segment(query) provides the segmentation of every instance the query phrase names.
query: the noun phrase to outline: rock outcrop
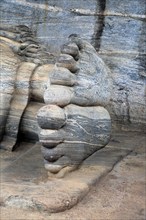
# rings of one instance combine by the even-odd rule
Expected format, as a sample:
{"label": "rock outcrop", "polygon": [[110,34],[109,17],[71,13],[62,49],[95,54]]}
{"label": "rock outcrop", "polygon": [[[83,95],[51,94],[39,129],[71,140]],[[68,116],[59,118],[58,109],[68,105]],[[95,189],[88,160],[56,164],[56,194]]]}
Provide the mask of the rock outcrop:
{"label": "rock outcrop", "polygon": [[57,0],[46,1],[22,0],[20,1],[16,0],[12,1],[2,0],[1,5],[2,14],[1,19],[3,23],[11,25],[27,25],[30,29],[35,31],[37,40],[47,47],[50,53],[60,54],[60,45],[64,44],[68,36],[73,33],[80,34],[85,39],[89,41],[96,49],[101,58],[102,58],[111,71],[111,75],[113,79],[113,94],[112,99],[108,107],[113,121],[113,124],[123,129],[138,130],[144,131],[146,125],[145,121],[146,117],[146,96],[145,92],[146,84],[146,77],[145,73],[146,65],[145,59],[146,55],[146,46],[145,42],[146,28],[145,0],[132,0],[128,1],[106,0],[107,1],[95,0],[91,1],[87,0],[85,5],[84,0],[79,1]]}
{"label": "rock outcrop", "polygon": [[[53,174],[58,177],[63,177],[66,173],[79,167],[84,160],[108,143],[110,139],[111,129],[111,120],[108,111],[103,106],[107,106],[110,100],[112,91],[112,81],[110,75],[110,71],[99,57],[91,44],[83,40],[78,36],[74,34],[70,36],[68,42],[62,46],[60,55],[54,65],[50,60],[51,55],[39,45],[32,44],[33,36],[24,39],[24,35],[29,36],[30,31],[28,27],[23,25],[14,27],[1,27],[2,31],[1,38],[2,49],[1,82],[2,84],[1,93],[4,98],[0,106],[1,112],[1,120],[3,123],[1,127],[1,137],[0,148],[5,149],[14,150],[23,134],[28,138],[37,140],[38,135],[43,146],[42,151],[45,163],[45,167],[48,171],[49,176]],[[9,93],[10,98],[8,101],[6,98]],[[36,115],[38,120],[37,125]]]}
{"label": "rock outcrop", "polygon": [[[146,29],[145,0],[140,1],[136,0],[127,2],[115,1],[103,1],[97,0],[92,2],[92,5],[88,0],[85,5],[83,0],[70,2],[66,0],[44,2],[31,0],[12,1],[2,0],[1,5],[2,12],[0,32],[1,54],[1,85],[0,89],[1,95],[0,104],[1,108],[0,119],[1,124],[0,131],[1,148],[5,149],[14,150],[17,145],[17,140],[23,136],[34,140],[38,140],[38,134],[43,145],[42,150],[45,161],[45,165],[49,172],[54,174],[59,173],[59,176],[64,176],[65,167],[67,171],[76,168],[86,158],[100,148],[105,146],[108,142],[110,137],[111,123],[109,114],[104,108],[98,106],[106,106],[111,116],[114,128],[118,128],[139,131],[145,131],[146,125],[146,73],[145,75],[146,64],[145,60],[146,54],[146,48],[145,39]],[[70,34],[69,43],[65,41]],[[38,119],[39,127],[35,116],[38,115]],[[80,40],[79,34],[84,39]],[[70,121],[76,123],[71,125]],[[79,146],[72,148],[72,142],[74,146]],[[88,40],[90,44],[83,40]],[[70,147],[70,151],[66,150]]]}
{"label": "rock outcrop", "polygon": [[48,52],[42,47],[39,45],[30,29],[26,26],[22,25],[16,27],[12,26],[1,25],[1,35],[0,39],[1,45],[1,77],[0,75],[1,83],[0,92],[1,96],[0,103],[0,108],[1,112],[0,116],[1,122],[0,132],[1,148],[13,150],[16,146],[17,140],[20,136],[20,129],[22,134],[26,130],[30,132],[27,132],[28,138],[34,139],[38,139],[38,126],[36,120],[37,111],[43,106],[43,98],[48,78],[48,73],[53,67],[53,62],[55,62],[54,56]]}

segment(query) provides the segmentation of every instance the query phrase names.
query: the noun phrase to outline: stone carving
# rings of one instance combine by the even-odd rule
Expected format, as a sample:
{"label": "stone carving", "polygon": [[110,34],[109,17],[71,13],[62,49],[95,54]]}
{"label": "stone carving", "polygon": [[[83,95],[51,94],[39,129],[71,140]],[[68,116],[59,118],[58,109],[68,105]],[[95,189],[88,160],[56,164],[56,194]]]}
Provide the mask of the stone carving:
{"label": "stone carving", "polygon": [[2,63],[1,68],[1,99],[0,108],[1,112],[0,117],[1,122],[0,139],[0,144],[1,148],[14,150],[17,145],[17,140],[23,136],[32,139],[37,140],[39,133],[39,138],[42,145],[42,152],[45,163],[45,167],[48,171],[48,175],[54,175],[58,177],[63,177],[65,173],[77,168],[84,160],[96,151],[106,145],[110,139],[111,123],[110,117],[108,111],[104,108],[108,103],[110,99],[112,85],[110,78],[109,70],[97,54],[94,48],[87,42],[83,40],[78,36],[74,34],[69,37],[68,43],[61,48],[61,53],[57,61],[55,57],[42,47],[38,43],[30,30],[26,26],[8,27],[3,26],[1,32]]}

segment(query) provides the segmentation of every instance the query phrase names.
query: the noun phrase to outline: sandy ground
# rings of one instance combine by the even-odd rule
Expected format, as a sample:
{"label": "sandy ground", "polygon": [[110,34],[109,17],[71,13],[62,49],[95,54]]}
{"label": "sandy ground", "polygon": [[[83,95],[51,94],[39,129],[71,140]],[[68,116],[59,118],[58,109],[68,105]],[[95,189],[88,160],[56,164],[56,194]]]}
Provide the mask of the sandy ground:
{"label": "sandy ground", "polygon": [[132,151],[129,155],[123,158],[120,162],[115,165],[114,169],[99,181],[91,190],[85,198],[79,203],[71,209],[64,212],[53,214],[47,212],[24,210],[13,208],[1,206],[0,219],[3,220],[68,220],[131,220],[146,220],[146,140],[144,134],[137,137],[135,137],[133,133],[133,141],[137,140],[134,138],[139,138],[137,144],[138,142],[136,149]]}

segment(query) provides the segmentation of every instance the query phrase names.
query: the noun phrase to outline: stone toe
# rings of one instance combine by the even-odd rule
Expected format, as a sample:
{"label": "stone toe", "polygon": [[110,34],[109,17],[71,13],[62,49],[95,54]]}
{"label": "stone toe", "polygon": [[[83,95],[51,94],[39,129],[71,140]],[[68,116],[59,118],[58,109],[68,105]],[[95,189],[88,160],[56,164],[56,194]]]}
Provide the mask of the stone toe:
{"label": "stone toe", "polygon": [[67,68],[59,67],[55,66],[51,72],[50,76],[49,74],[50,81],[53,86],[53,84],[56,85],[70,86],[74,86],[72,85],[76,84],[76,75],[71,73]]}
{"label": "stone toe", "polygon": [[79,49],[77,45],[77,44],[69,42],[70,43],[64,44],[61,48],[61,53],[64,54],[68,54],[72,56],[75,60],[78,60],[79,54]]}
{"label": "stone toe", "polygon": [[65,54],[61,54],[58,59],[56,63],[56,64],[58,67],[62,67],[66,68],[72,72],[76,72],[78,69],[76,65],[76,61],[75,60],[71,55]]}
{"label": "stone toe", "polygon": [[50,149],[54,147],[55,146],[56,146],[64,141],[64,131],[62,130],[53,130],[47,129],[43,129],[40,131],[39,138],[39,139],[43,146],[45,146],[45,147]]}
{"label": "stone toe", "polygon": [[51,162],[47,161],[49,160],[44,159],[45,168],[51,173],[55,174],[58,173],[63,169],[67,167],[71,167],[74,166],[68,157],[64,156],[60,157],[57,161]]}
{"label": "stone toe", "polygon": [[43,107],[38,111],[37,118],[37,119],[39,126],[43,129],[59,129],[65,124],[66,118],[64,110],[58,106],[54,105],[47,105]]}
{"label": "stone toe", "polygon": [[46,104],[52,104],[57,105],[62,107],[68,105],[70,102],[72,98],[73,94],[73,88],[65,86],[53,85],[45,91],[44,96],[44,100]]}

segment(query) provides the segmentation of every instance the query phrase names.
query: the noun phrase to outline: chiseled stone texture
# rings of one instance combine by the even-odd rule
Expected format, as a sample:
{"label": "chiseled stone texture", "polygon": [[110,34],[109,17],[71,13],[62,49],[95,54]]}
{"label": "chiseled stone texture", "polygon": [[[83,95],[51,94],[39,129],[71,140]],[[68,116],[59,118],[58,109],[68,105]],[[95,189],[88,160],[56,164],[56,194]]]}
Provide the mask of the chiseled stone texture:
{"label": "chiseled stone texture", "polygon": [[60,45],[66,42],[66,39],[70,34],[75,33],[79,34],[85,39],[92,43],[101,57],[110,68],[113,80],[113,92],[112,99],[108,107],[110,113],[114,123],[124,129],[145,130],[146,125],[145,121],[146,117],[146,72],[145,74],[146,64],[145,60],[146,56],[146,46],[145,39],[146,31],[145,0],[122,0],[124,1],[116,0],[79,0],[81,1],[75,0],[70,1],[66,0],[52,0],[48,1],[42,0],[34,1],[36,0],[1,0],[1,19],[3,24],[16,25],[24,24],[34,30],[38,41],[44,44],[50,52],[58,54],[60,49]]}
{"label": "chiseled stone texture", "polygon": [[[59,107],[54,107],[59,109],[56,111],[53,106],[46,106],[40,109],[38,115],[38,119],[39,125],[42,125],[42,129],[39,136],[40,141],[43,145],[42,149],[42,153],[45,161],[45,167],[49,172],[49,176],[55,175],[58,177],[63,177],[67,173],[72,170],[76,169],[83,161],[95,152],[107,145],[111,137],[111,123],[110,116],[106,109],[102,107],[97,106],[91,107],[80,107],[72,104],[67,106],[63,109]],[[43,116],[45,112],[48,112],[48,116],[49,120],[47,122],[45,117]],[[59,114],[52,114],[53,110],[58,113]],[[58,121],[57,128],[56,125],[56,121]],[[55,123],[53,122],[55,118]]]}
{"label": "chiseled stone texture", "polygon": [[[96,188],[98,193],[96,191],[96,203],[94,199],[94,207],[91,206],[91,197],[85,198],[89,203],[85,207],[85,199],[82,203],[83,207],[82,211],[88,209],[86,215],[81,212],[81,218],[85,217],[90,209],[92,216],[90,215],[88,219],[93,219],[93,211],[99,210],[94,217],[96,217],[102,211],[100,215],[102,220],[102,215],[112,209],[110,220],[113,219],[113,209],[120,212],[119,216],[123,216],[123,208],[121,212],[121,205],[125,205],[126,209],[126,213],[138,216],[137,219],[146,219],[141,216],[138,211],[145,207],[145,139],[145,135],[131,132],[121,132],[113,135],[109,144],[95,153],[86,160],[84,162],[78,170],[69,174],[63,179],[51,179],[47,182],[47,173],[43,167],[43,163],[40,152],[40,144],[25,143],[21,143],[20,149],[13,154],[1,150],[0,157],[2,162],[0,167],[1,175],[0,181],[1,189],[0,202],[1,200],[1,208],[5,207],[8,208],[7,213],[12,207],[16,213],[17,208],[24,209],[31,212],[38,211],[42,214],[47,211],[44,219],[48,218],[48,212],[60,212],[71,208],[79,202],[97,182]],[[108,176],[104,177],[111,171],[113,172],[109,174],[111,176],[110,181],[107,181]],[[126,165],[126,169],[121,169],[124,163]],[[129,193],[132,193],[132,199],[130,200]],[[73,218],[70,214],[70,219],[75,219],[78,217]],[[58,219],[60,219],[61,213],[59,213]],[[67,211],[67,220],[69,214]],[[129,219],[135,219],[130,216]],[[109,206],[105,205],[110,202]],[[91,192],[95,194],[95,190]],[[56,214],[53,218],[56,219]],[[100,190],[102,185],[104,187]],[[108,196],[107,192],[111,194]],[[108,186],[105,188],[105,184]],[[129,200],[125,200],[126,197]],[[73,213],[76,213],[74,209]],[[124,215],[126,220],[126,215]]]}

